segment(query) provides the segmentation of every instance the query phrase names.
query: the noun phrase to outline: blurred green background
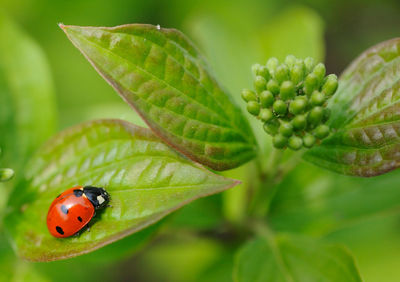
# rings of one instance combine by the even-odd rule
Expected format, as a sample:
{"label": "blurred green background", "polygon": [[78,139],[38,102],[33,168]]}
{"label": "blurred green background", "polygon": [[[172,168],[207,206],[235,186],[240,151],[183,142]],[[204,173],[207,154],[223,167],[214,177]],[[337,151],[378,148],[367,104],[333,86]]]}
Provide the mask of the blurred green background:
{"label": "blurred green background", "polygon": [[[122,118],[143,125],[138,118],[72,45],[58,27],[57,23],[80,25],[109,26],[130,23],[147,23],[180,29],[196,42],[207,58],[216,76],[238,102],[240,98],[240,89],[251,86],[250,65],[256,62],[264,63],[268,57],[275,56],[281,59],[290,53],[300,57],[311,56],[326,62],[328,73],[340,73],[360,52],[377,43],[398,36],[400,32],[400,2],[396,0],[340,0],[332,1],[310,0],[290,1],[286,0],[200,1],[173,0],[165,1],[79,0],[61,1],[39,0],[0,0],[0,15],[11,19],[42,48],[51,71],[58,112],[58,130],[92,118]],[[224,232],[224,224],[239,217],[241,208],[237,200],[243,187],[232,191],[197,201],[175,213],[160,224],[159,236],[152,240],[156,227],[152,227],[88,255],[60,262],[44,263],[29,263],[16,259],[5,238],[0,238],[0,281],[231,281],[232,255],[239,243]],[[362,179],[339,176],[302,163],[285,179],[273,204],[270,223],[277,230],[301,232],[327,241],[343,243],[353,252],[364,281],[400,281],[400,172],[394,172],[372,179]],[[229,176],[246,181],[249,177],[250,164],[230,172]],[[262,145],[269,143],[262,134],[258,138]]]}

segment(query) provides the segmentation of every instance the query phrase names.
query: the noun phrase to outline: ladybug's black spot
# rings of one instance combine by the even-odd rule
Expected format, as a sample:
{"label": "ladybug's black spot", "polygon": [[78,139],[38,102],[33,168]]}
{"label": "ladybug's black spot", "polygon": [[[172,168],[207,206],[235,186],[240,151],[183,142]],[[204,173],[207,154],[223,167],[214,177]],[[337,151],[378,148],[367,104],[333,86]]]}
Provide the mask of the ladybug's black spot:
{"label": "ladybug's black spot", "polygon": [[63,235],[64,233],[63,229],[59,226],[56,226],[56,230],[59,234]]}
{"label": "ladybug's black spot", "polygon": [[68,208],[64,205],[61,206],[61,210],[64,214],[68,214]]}
{"label": "ladybug's black spot", "polygon": [[77,197],[81,197],[83,195],[83,191],[79,189],[74,189],[76,190],[73,190],[74,195]]}
{"label": "ladybug's black spot", "polygon": [[82,222],[82,218],[79,216],[76,218],[81,222]]}

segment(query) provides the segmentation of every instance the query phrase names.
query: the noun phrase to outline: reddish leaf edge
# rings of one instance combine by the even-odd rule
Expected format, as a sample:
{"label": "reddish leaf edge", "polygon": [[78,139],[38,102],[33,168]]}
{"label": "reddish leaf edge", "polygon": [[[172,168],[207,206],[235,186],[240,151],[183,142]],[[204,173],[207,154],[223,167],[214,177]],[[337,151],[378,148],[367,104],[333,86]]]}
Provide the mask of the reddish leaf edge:
{"label": "reddish leaf edge", "polygon": [[[91,59],[87,56],[68,34],[67,29],[71,27],[77,27],[85,29],[98,28],[109,30],[119,29],[118,28],[138,25],[158,28],[150,24],[127,24],[110,27],[102,27],[82,26],[66,25],[62,23],[58,23],[59,27],[63,30],[67,37],[80,52],[102,78],[110,85],[129,106],[135,110],[135,111],[151,130],[162,140],[171,147],[182,154],[195,162],[199,163],[215,171],[223,171],[236,168],[255,158],[254,150],[250,155],[249,153],[244,162],[238,163],[228,161],[221,163],[210,161],[205,157],[197,156],[193,154],[183,146],[180,146],[174,142],[153,123],[149,120],[141,110],[131,102],[127,100],[125,96],[120,94],[122,91],[117,84],[111,82],[111,79],[101,72]],[[190,42],[186,35],[185,35],[178,30],[173,28],[159,28],[161,29],[180,33],[185,38]],[[197,49],[192,43],[192,47],[197,50]],[[200,58],[204,60],[202,55]]]}
{"label": "reddish leaf edge", "polygon": [[[198,199],[217,194],[234,187],[242,183],[241,181],[216,174],[206,168],[198,162],[193,162],[194,165],[210,174],[213,174],[219,177],[231,181],[231,183],[214,192],[207,193],[201,196],[193,197],[168,210],[158,214],[151,220],[134,228],[128,229],[113,236],[107,240],[94,245],[91,247],[82,251],[66,253],[63,255],[54,255],[42,256],[34,258],[25,254],[20,250],[19,250],[14,241],[11,233],[5,232],[15,253],[23,260],[34,262],[48,262],[68,259],[87,254],[126,237],[142,230],[158,222],[166,216],[188,204]],[[148,129],[120,119],[100,119],[81,123],[64,130],[63,133],[66,133],[74,128],[83,124],[99,123],[104,122],[111,122],[121,124],[129,131],[137,130],[142,134],[149,134],[154,136],[153,132]],[[57,137],[52,137],[42,146],[46,146],[47,143],[51,143]],[[185,158],[185,156],[182,156],[178,151],[178,154]]]}

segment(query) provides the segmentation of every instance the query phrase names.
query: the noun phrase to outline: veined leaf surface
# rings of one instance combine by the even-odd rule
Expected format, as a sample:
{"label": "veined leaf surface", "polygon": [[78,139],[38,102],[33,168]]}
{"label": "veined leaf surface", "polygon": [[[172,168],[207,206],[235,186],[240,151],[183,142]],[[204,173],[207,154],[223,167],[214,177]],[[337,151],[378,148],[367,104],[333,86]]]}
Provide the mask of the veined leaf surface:
{"label": "veined leaf surface", "polygon": [[353,259],[349,253],[341,247],[336,245],[327,245],[317,242],[315,242],[311,239],[282,234],[277,236],[268,238],[260,237],[246,243],[239,251],[236,258],[234,273],[234,282],[241,282],[253,281],[262,282],[285,282],[306,281],[310,282],[323,281],[352,281],[357,282],[361,280]]}
{"label": "veined leaf surface", "polygon": [[[216,175],[172,150],[147,129],[141,128],[120,120],[100,120],[82,124],[66,130],[57,135],[46,143],[27,166],[24,180],[14,191],[8,204],[8,213],[5,219],[5,225],[13,240],[18,254],[27,259],[37,261],[46,261],[66,258],[89,252],[144,228],[162,218],[169,213],[197,198],[219,192],[235,185],[236,181]],[[52,237],[47,229],[46,220],[48,208],[58,194],[75,185],[91,185],[105,188],[111,196],[110,206],[99,214],[89,232],[83,232],[80,236],[63,239]]]}
{"label": "veined leaf surface", "polygon": [[332,110],[331,125],[337,131],[320,145],[308,151],[305,155],[306,159],[321,166],[340,173],[361,176],[375,176],[400,167],[400,39],[393,39],[377,45],[361,54],[344,72],[340,78],[338,91],[334,96],[329,106]]}
{"label": "veined leaf surface", "polygon": [[135,109],[158,136],[188,157],[215,170],[223,170],[237,167],[255,156],[256,142],[248,123],[240,111],[233,103],[225,92],[210,74],[203,59],[191,42],[181,33],[174,29],[166,29],[150,25],[131,24],[111,28],[70,26],[60,25],[72,42],[83,54],[106,81],[121,95],[123,99]]}

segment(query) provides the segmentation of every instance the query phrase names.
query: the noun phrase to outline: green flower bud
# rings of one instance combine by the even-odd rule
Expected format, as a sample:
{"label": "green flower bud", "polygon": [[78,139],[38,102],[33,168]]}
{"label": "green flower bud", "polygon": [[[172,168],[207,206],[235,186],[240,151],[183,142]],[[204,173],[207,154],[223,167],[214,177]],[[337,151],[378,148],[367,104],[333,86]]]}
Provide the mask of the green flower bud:
{"label": "green flower bud", "polygon": [[308,117],[308,122],[314,126],[320,123],[322,119],[323,115],[323,108],[318,106],[319,107],[315,107],[309,112]]}
{"label": "green flower bud", "polygon": [[321,84],[324,78],[326,73],[326,69],[324,64],[322,63],[320,63],[316,65],[313,70],[313,74],[315,74],[318,80],[318,83]]}
{"label": "green flower bud", "polygon": [[317,126],[314,131],[314,134],[317,138],[322,139],[328,136],[330,132],[330,130],[329,126],[328,126],[324,124]]}
{"label": "green flower bud", "polygon": [[316,138],[312,135],[308,133],[306,133],[303,138],[303,143],[306,148],[310,148],[315,144]]}
{"label": "green flower bud", "polygon": [[279,129],[279,133],[286,137],[290,137],[293,133],[293,127],[291,123],[287,122],[281,122]]}
{"label": "green flower bud", "polygon": [[285,101],[287,100],[294,99],[296,95],[295,90],[295,88],[292,82],[290,81],[285,81],[281,84],[280,91],[280,95],[281,99]]}
{"label": "green flower bud", "polygon": [[291,68],[290,74],[291,80],[295,85],[298,85],[303,80],[304,76],[304,67],[301,65],[297,64]]}
{"label": "green flower bud", "polygon": [[266,108],[271,107],[274,101],[275,100],[273,95],[270,91],[266,90],[266,91],[261,92],[259,96],[261,107]]}
{"label": "green flower bud", "polygon": [[313,69],[315,65],[314,59],[310,57],[306,57],[308,58],[304,59],[304,63],[307,75],[308,74],[313,70]]}
{"label": "green flower bud", "polygon": [[322,92],[326,94],[329,97],[333,95],[336,91],[338,87],[338,82],[337,77],[335,74],[331,74],[326,77],[323,87],[322,85]]}
{"label": "green flower bud", "polygon": [[285,60],[285,64],[290,68],[292,68],[295,64],[297,60],[295,56],[291,55],[287,55],[289,56],[286,56]]}
{"label": "green flower bud", "polygon": [[307,105],[308,101],[308,100],[307,96],[303,95],[299,95],[301,96],[296,96],[295,100],[303,100]]}
{"label": "green flower bud", "polygon": [[312,73],[308,75],[307,76],[305,80],[304,87],[304,91],[308,97],[309,96],[310,96],[314,90],[316,90],[318,87],[318,79],[315,74]]}
{"label": "green flower bud", "polygon": [[295,99],[294,101],[290,102],[289,107],[289,112],[294,115],[296,115],[302,113],[305,109],[307,105],[307,104],[305,99]]}
{"label": "green flower bud", "polygon": [[283,81],[289,80],[289,70],[287,66],[282,64],[277,67],[275,71],[275,78],[280,85]]}
{"label": "green flower bud", "polygon": [[260,110],[259,116],[262,121],[267,122],[273,119],[274,117],[274,116],[271,110],[265,108]]}
{"label": "green flower bud", "polygon": [[292,149],[293,150],[297,150],[301,149],[301,148],[303,144],[303,142],[302,138],[301,138],[297,136],[293,136],[289,138],[288,143],[288,147]]}
{"label": "green flower bud", "polygon": [[271,79],[269,78],[271,77],[267,67],[265,66],[261,66],[258,71],[258,75],[263,77],[267,80]]}
{"label": "green flower bud", "polygon": [[272,141],[275,148],[281,149],[285,147],[287,143],[288,139],[282,135],[280,134],[278,134],[274,136]]}
{"label": "green flower bud", "polygon": [[243,100],[247,102],[252,101],[257,101],[257,97],[255,93],[252,91],[248,89],[243,89],[241,93],[241,96]]}
{"label": "green flower bud", "polygon": [[269,91],[274,95],[280,94],[279,93],[280,89],[279,85],[276,81],[271,79],[268,83],[267,86],[268,91]]}
{"label": "green flower bud", "polygon": [[254,81],[254,85],[257,92],[259,93],[266,89],[266,85],[267,83],[264,77],[260,76],[256,76],[255,80]]}
{"label": "green flower bud", "polygon": [[285,115],[287,111],[287,107],[286,103],[281,100],[276,100],[273,105],[273,109],[275,113],[279,116],[281,116]]}
{"label": "green flower bud", "polygon": [[267,67],[270,73],[272,74],[274,73],[276,69],[279,64],[279,62],[277,58],[273,57],[269,59],[268,60],[266,64]]}
{"label": "green flower bud", "polygon": [[312,93],[310,100],[311,105],[316,106],[322,105],[325,101],[325,95],[322,93],[316,90]]}
{"label": "green flower bud", "polygon": [[291,122],[294,129],[297,130],[301,130],[305,129],[306,125],[307,125],[307,121],[305,115],[296,115]]}
{"label": "green flower bud", "polygon": [[279,129],[279,122],[275,119],[272,120],[268,122],[264,123],[263,127],[264,131],[273,136],[277,134]]}
{"label": "green flower bud", "polygon": [[260,106],[258,102],[254,101],[249,101],[247,104],[247,111],[251,114],[256,116],[258,115],[260,110]]}
{"label": "green flower bud", "polygon": [[322,121],[325,123],[327,120],[328,122],[331,112],[329,108],[324,108],[324,112]]}
{"label": "green flower bud", "polygon": [[316,64],[313,58],[299,59],[289,54],[285,59],[284,63],[280,63],[276,58],[270,58],[265,65],[256,64],[251,67],[255,76],[254,81],[255,91],[244,89],[241,93],[242,99],[247,102],[247,110],[262,122],[264,130],[273,137],[273,145],[277,148],[284,148],[288,147],[294,150],[298,150],[303,147],[311,148],[316,143],[330,134],[331,128],[326,124],[330,115],[330,111],[327,107],[327,100],[337,91],[338,81],[335,75],[326,76],[326,69],[323,63]]}
{"label": "green flower bud", "polygon": [[258,75],[259,70],[261,67],[261,65],[257,63],[255,64],[253,64],[251,68],[251,70],[254,76],[258,76],[259,74]]}

